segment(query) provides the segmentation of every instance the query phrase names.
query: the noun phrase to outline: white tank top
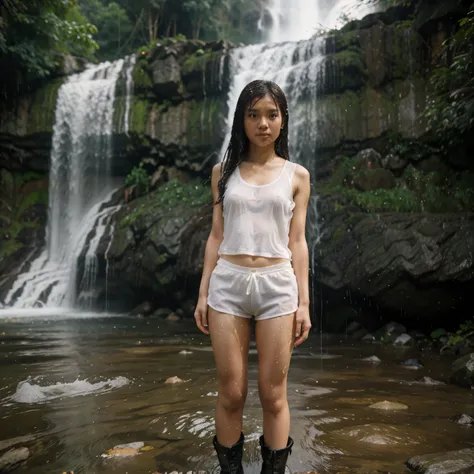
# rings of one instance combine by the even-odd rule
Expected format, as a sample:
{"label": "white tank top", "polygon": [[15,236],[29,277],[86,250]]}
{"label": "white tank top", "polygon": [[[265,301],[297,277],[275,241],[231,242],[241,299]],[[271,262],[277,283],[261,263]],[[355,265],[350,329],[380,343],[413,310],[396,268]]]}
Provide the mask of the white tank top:
{"label": "white tank top", "polygon": [[286,160],[278,178],[272,182],[264,185],[255,185],[246,182],[241,176],[239,166],[228,179],[223,205],[224,229],[224,238],[219,248],[218,255],[248,255],[272,258],[283,258],[291,260],[291,252],[288,246],[290,225],[295,205],[293,198],[292,181],[296,164]]}

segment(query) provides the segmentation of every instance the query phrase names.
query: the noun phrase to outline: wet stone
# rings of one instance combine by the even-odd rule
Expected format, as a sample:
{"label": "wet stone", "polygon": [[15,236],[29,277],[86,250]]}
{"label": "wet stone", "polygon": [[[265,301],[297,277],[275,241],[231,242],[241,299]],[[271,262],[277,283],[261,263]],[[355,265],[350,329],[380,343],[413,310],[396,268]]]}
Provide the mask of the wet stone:
{"label": "wet stone", "polygon": [[414,344],[414,340],[413,339],[410,335],[406,333],[402,333],[401,335],[396,338],[393,344],[397,346],[409,346]]}
{"label": "wet stone", "polygon": [[424,367],[423,363],[418,359],[412,358],[411,358],[401,362],[402,367],[403,366],[413,369],[418,369]]}
{"label": "wet stone", "polygon": [[0,472],[8,472],[16,468],[18,464],[27,459],[30,455],[28,448],[24,447],[19,448],[10,450],[0,456]]}
{"label": "wet stone", "polygon": [[363,361],[373,363],[380,363],[381,361],[381,359],[374,355],[372,356],[371,356],[364,358],[360,359]]}
{"label": "wet stone", "polygon": [[332,432],[331,435],[347,439],[349,438],[359,442],[375,445],[393,445],[404,444],[406,436],[400,428],[388,425],[380,424],[366,424],[364,425],[359,425],[338,430]]}
{"label": "wet stone", "polygon": [[474,385],[474,353],[471,353],[460,358],[454,362],[452,370],[451,381],[452,383],[468,388]]}
{"label": "wet stone", "polygon": [[383,402],[378,402],[369,406],[369,408],[391,411],[395,411],[408,409],[408,406],[404,404],[397,402],[385,401],[381,401]]}
{"label": "wet stone", "polygon": [[180,377],[174,376],[173,377],[169,377],[165,382],[165,384],[173,384],[186,382],[184,380],[179,378]]}
{"label": "wet stone", "polygon": [[474,417],[471,416],[466,414],[462,414],[462,415],[455,417],[453,421],[461,425],[465,425],[467,426],[474,425]]}
{"label": "wet stone", "polygon": [[172,322],[176,321],[180,321],[181,320],[180,316],[176,313],[174,312],[170,314],[169,314],[166,319],[168,321],[172,321]]}
{"label": "wet stone", "polygon": [[438,453],[416,456],[409,459],[406,463],[412,470],[424,474],[466,474],[474,472],[474,447],[460,450]]}

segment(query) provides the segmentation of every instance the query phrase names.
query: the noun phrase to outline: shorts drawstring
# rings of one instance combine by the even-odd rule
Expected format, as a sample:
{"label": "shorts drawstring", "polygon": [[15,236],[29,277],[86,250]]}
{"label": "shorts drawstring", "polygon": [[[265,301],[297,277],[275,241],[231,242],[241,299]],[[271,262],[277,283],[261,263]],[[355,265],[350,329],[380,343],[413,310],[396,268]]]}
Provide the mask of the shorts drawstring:
{"label": "shorts drawstring", "polygon": [[250,295],[251,291],[251,287],[254,286],[256,290],[258,285],[258,280],[259,274],[256,272],[250,271],[247,278],[248,285],[247,286],[246,295]]}

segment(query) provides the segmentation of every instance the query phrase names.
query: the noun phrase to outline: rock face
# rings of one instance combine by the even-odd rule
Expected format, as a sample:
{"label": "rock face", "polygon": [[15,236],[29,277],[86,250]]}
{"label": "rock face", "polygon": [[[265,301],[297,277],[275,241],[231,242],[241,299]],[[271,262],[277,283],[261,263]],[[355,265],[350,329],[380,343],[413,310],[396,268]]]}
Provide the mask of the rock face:
{"label": "rock face", "polygon": [[338,213],[326,214],[329,220],[320,245],[321,251],[316,257],[319,278],[322,283],[333,290],[339,290],[343,299],[348,288],[354,294],[368,297],[381,308],[400,313],[401,308],[407,318],[432,318],[465,308],[465,295],[474,290],[474,260],[468,256],[474,252],[474,215],[448,215],[401,213],[381,213],[376,215],[357,212],[351,213],[348,208]]}
{"label": "rock face", "polygon": [[[111,308],[123,309],[146,300],[152,301],[155,307],[184,307],[189,314],[190,305],[185,299],[196,299],[196,280],[200,271],[203,259],[203,245],[201,239],[207,239],[206,231],[196,231],[195,219],[203,205],[211,202],[210,188],[194,180],[185,184],[176,179],[160,186],[157,190],[125,206],[115,215],[115,232],[107,254],[110,272],[108,281]],[[102,249],[109,244],[103,241]],[[190,233],[194,238],[189,240]]]}

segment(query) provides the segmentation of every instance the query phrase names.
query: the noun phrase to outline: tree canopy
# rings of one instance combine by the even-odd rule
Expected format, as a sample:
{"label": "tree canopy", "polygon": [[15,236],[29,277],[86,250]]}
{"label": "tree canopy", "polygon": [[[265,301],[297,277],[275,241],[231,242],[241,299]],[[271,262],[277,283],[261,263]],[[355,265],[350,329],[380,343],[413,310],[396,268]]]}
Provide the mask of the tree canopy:
{"label": "tree canopy", "polygon": [[426,114],[433,130],[442,140],[447,150],[455,148],[466,140],[474,128],[474,2],[467,16],[460,20],[458,29],[453,36],[444,42],[442,53],[444,60],[442,65],[435,70],[431,80],[433,91],[431,99],[426,110]]}
{"label": "tree canopy", "polygon": [[77,8],[75,0],[4,0],[0,7],[0,68],[10,73],[1,75],[0,83],[1,91],[4,96],[13,90],[17,89],[37,79],[46,77],[61,65],[65,55],[72,54],[76,56],[91,59],[98,45],[92,37],[98,30],[83,17]]}
{"label": "tree canopy", "polygon": [[98,32],[96,39],[100,47],[98,54],[99,59],[115,58],[134,51],[139,47],[150,43],[161,37],[182,35],[190,39],[216,40],[225,39],[236,42],[252,43],[259,39],[256,35],[256,26],[261,13],[261,1],[245,0],[185,0],[181,1],[171,0],[116,0],[112,2],[108,0],[78,0],[79,9],[89,22],[97,26]]}

